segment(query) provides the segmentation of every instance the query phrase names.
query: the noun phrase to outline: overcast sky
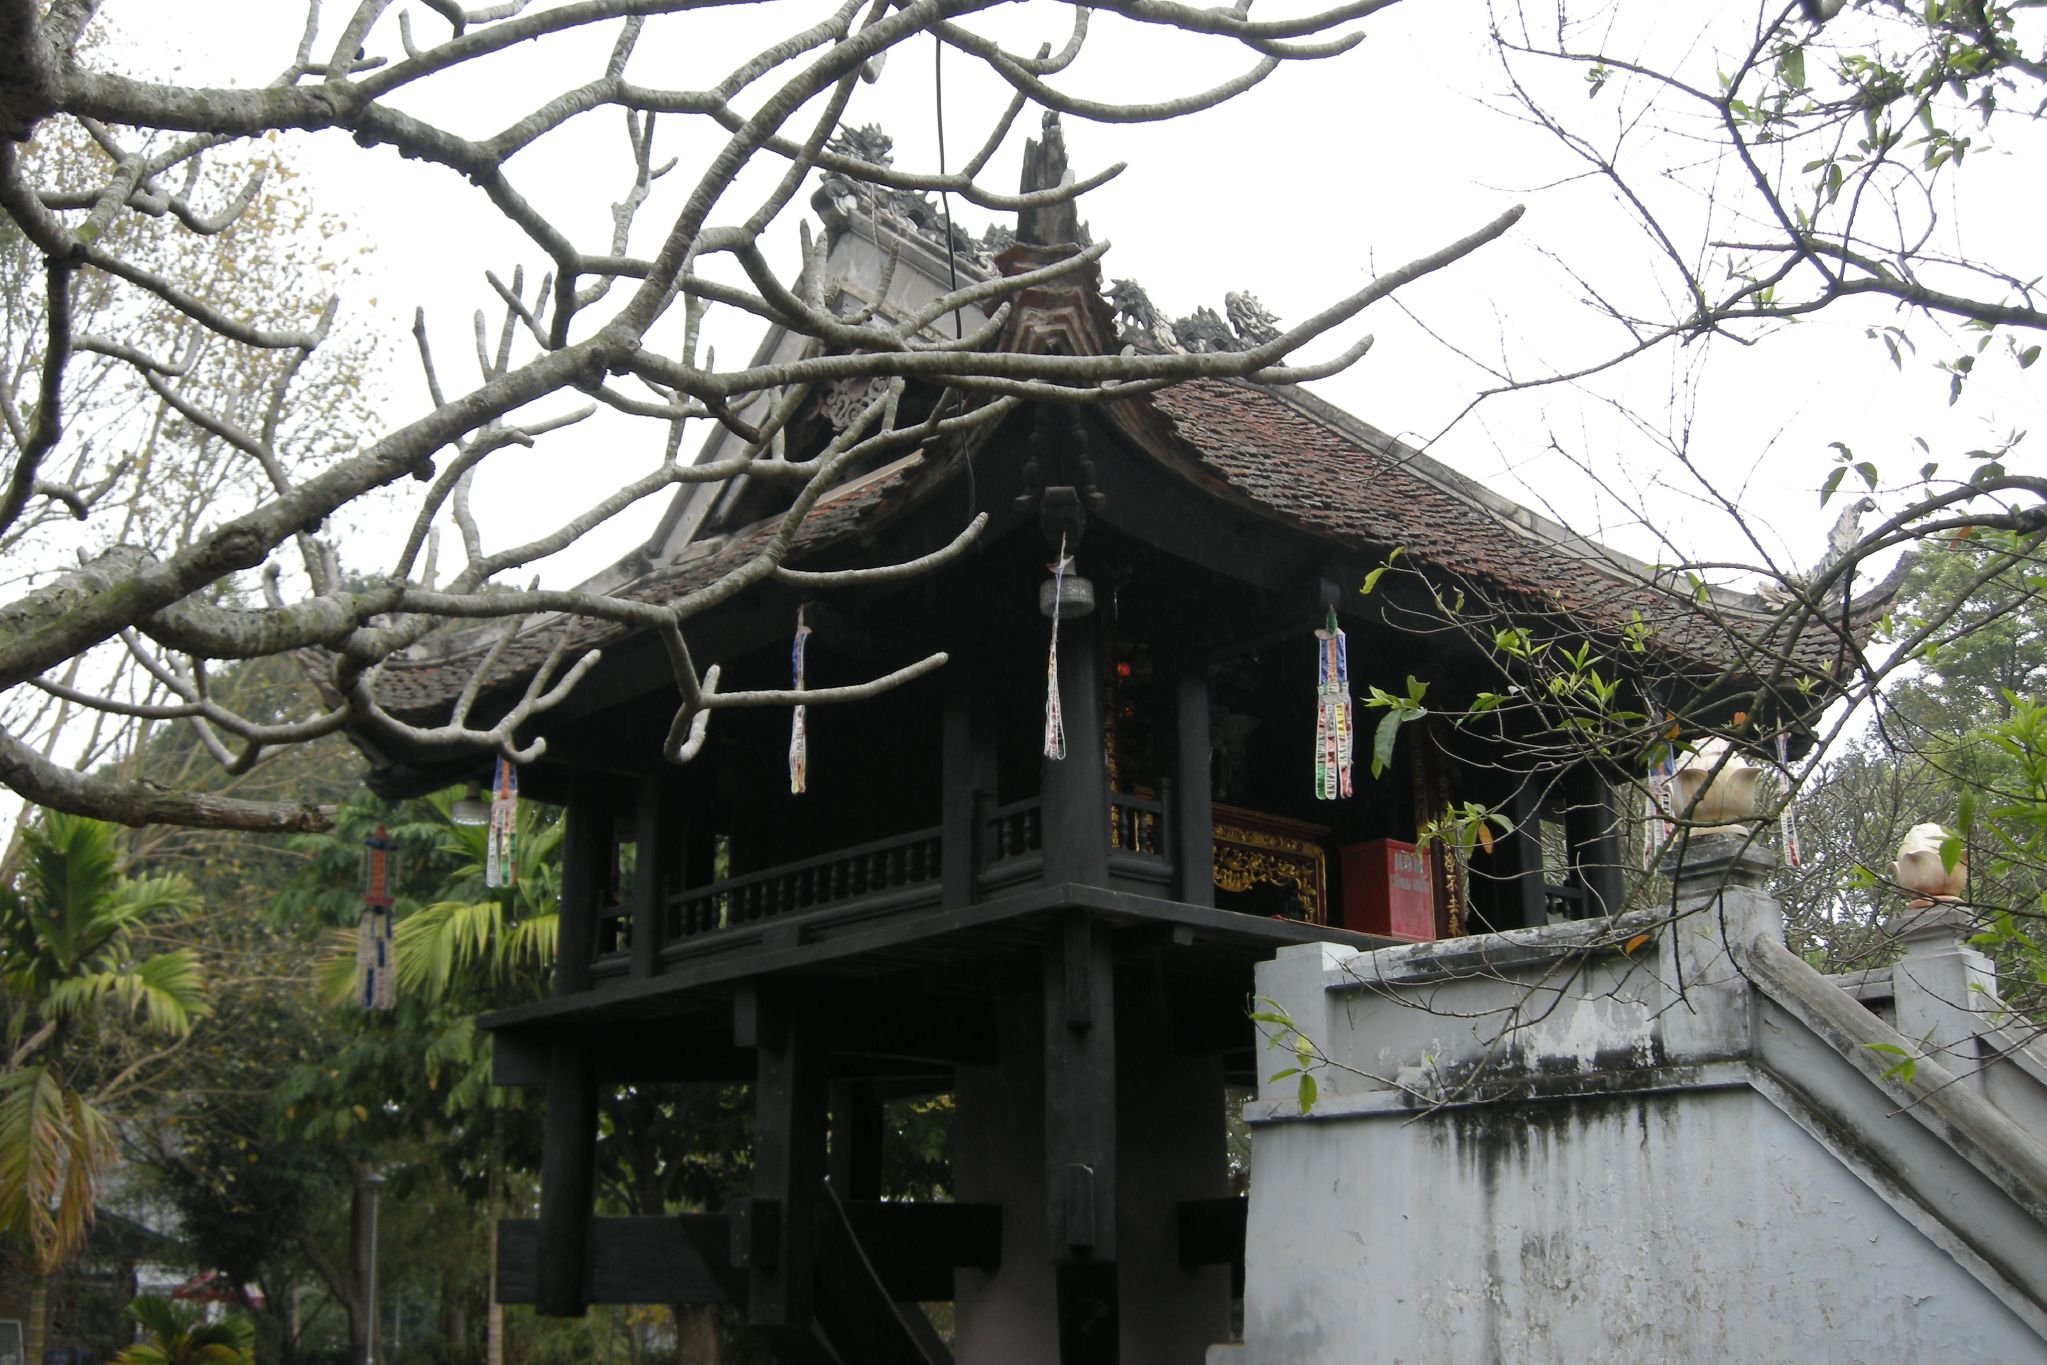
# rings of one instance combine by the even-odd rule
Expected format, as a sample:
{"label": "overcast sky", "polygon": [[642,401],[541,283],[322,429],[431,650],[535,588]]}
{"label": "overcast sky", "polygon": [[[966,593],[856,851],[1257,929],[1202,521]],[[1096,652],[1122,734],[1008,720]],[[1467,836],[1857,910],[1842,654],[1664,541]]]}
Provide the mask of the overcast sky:
{"label": "overcast sky", "polygon": [[[1373,331],[1378,347],[1349,373],[1314,386],[1327,398],[1507,493],[1645,558],[1668,560],[1673,551],[1754,561],[1714,494],[1730,497],[1765,527],[1764,547],[1796,564],[1814,560],[1836,508],[1820,509],[1817,491],[1840,440],[1902,479],[1928,459],[1911,440],[1922,435],[1950,471],[2005,430],[2038,425],[2046,364],[2027,374],[1987,362],[1955,409],[1928,361],[1965,345],[1913,320],[1920,359],[1895,373],[1864,329],[1891,315],[1832,313],[1744,347],[1721,342],[1666,348],[1587,388],[1552,388],[1492,401],[1450,426],[1489,377],[1467,355],[1527,375],[1575,367],[1617,348],[1622,335],[1583,306],[1588,285],[1649,310],[1669,284],[1639,230],[1554,142],[1507,112],[1482,2],[1411,0],[1365,21],[1366,42],[1340,59],[1285,67],[1249,96],[1190,120],[1157,128],[1068,123],[1068,143],[1079,175],[1121,159],[1131,169],[1081,204],[1096,237],[1114,242],[1105,274],[1136,277],[1172,316],[1247,289],[1287,322],[1523,202],[1529,214],[1509,238],[1368,312],[1317,355]],[[327,207],[347,215],[369,252],[346,287],[347,315],[391,338],[384,384],[397,411],[424,400],[407,337],[414,302],[426,304],[446,355],[467,355],[470,310],[491,300],[481,274],[539,258],[453,175],[329,135],[293,151]],[[104,11],[113,26],[144,37],[119,60],[202,80],[262,81],[286,61],[297,36],[296,6],[272,0],[179,5],[116,0]],[[498,457],[478,500],[507,529],[659,460],[661,431],[615,423],[554,437],[534,453]],[[1153,99],[1208,84],[1250,64],[1242,49],[1102,18],[1066,87],[1101,99]],[[602,242],[626,172],[620,114],[579,118],[562,138],[511,163],[513,182],[593,243]],[[510,54],[410,106],[468,133],[488,133],[543,96],[598,74],[609,33]],[[2043,200],[2032,147],[1979,148],[1963,182],[1971,199],[1938,206],[1966,248],[2025,266]],[[684,41],[643,43],[632,73],[646,84],[696,85],[823,10],[789,0],[689,17]],[[893,55],[878,84],[860,89],[849,122],[882,122],[906,168],[936,168],[934,43],[922,38]],[[1614,11],[1655,25],[1608,40],[1652,60],[1683,59],[1707,74],[1752,7],[1642,3]],[[978,144],[1004,92],[964,56],[943,54],[943,128],[954,165]],[[1609,144],[1641,109],[1640,93],[1616,86],[1592,102],[1577,71],[1560,72],[1543,87],[1552,104]],[[1069,11],[1032,4],[981,16],[972,25],[1025,49],[1065,40]],[[721,134],[665,119],[655,155],[677,157],[676,193]],[[1632,130],[1625,138],[1628,164],[1695,165],[1696,147]],[[585,573],[634,540],[622,532],[556,571]],[[987,179],[1012,188],[1028,114]],[[728,362],[752,351],[750,328],[727,325],[714,334]],[[1672,461],[1657,437],[1688,439],[1697,473]],[[1682,215],[1699,191],[1668,178],[1666,207]],[[990,215],[955,201],[957,220],[977,233]],[[434,17],[415,13],[423,36],[446,32]],[[793,264],[793,217],[781,234]],[[752,207],[742,192],[725,222]],[[661,227],[654,211],[637,246]]]}

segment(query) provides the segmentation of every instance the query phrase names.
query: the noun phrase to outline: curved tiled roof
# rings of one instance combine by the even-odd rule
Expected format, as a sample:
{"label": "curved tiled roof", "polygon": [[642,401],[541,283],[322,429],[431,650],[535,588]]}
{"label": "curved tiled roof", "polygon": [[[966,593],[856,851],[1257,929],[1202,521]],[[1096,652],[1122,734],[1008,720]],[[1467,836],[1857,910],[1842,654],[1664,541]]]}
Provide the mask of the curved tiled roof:
{"label": "curved tiled roof", "polygon": [[[1640,621],[1666,669],[1697,676],[1730,673],[1734,682],[1770,675],[1832,677],[1843,670],[1841,622],[1808,620],[1794,638],[1781,613],[1743,595],[1716,591],[1701,599],[1646,567],[1544,521],[1307,394],[1218,379],[1196,379],[1116,404],[1116,420],[1153,458],[1250,511],[1338,546],[1376,556],[1399,546],[1407,563],[1513,611],[1551,615],[1579,630],[1614,634]],[[822,499],[799,530],[789,558],[793,564],[891,519],[952,471],[952,464],[918,455],[870,475]],[[490,636],[467,635],[457,645],[389,661],[377,681],[380,698],[395,713],[417,717],[448,705],[489,651]],[[653,603],[677,601],[746,563],[768,542],[778,523],[770,520],[685,550],[677,559],[631,580],[617,595]],[[618,640],[629,630],[615,623],[554,617],[529,626],[495,663],[492,682],[500,685],[528,677],[567,631],[574,654]],[[1848,617],[1853,636],[1865,639],[1885,591],[1853,604]]]}
{"label": "curved tiled roof", "polygon": [[[1170,425],[1183,456],[1221,482],[1240,501],[1321,537],[1380,554],[1398,546],[1405,561],[1485,592],[1499,605],[1557,613],[1586,631],[1618,632],[1639,619],[1668,663],[1682,670],[1769,675],[1780,660],[1786,675],[1834,676],[1844,664],[1842,618],[1786,621],[1784,610],[1743,593],[1694,590],[1688,583],[1579,537],[1481,488],[1408,447],[1303,393],[1220,379],[1199,379],[1160,390],[1149,400]],[[1846,622],[1855,641],[1865,640],[1893,582],[1850,605]]]}

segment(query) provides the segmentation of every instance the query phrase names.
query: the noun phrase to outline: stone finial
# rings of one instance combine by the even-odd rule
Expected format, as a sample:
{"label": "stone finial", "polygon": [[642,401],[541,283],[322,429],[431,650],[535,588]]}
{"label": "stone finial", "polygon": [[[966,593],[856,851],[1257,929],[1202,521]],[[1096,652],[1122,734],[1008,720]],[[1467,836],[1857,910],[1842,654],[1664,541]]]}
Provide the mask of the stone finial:
{"label": "stone finial", "polygon": [[[1072,181],[1059,115],[1049,111],[1044,115],[1041,139],[1026,140],[1019,192],[1030,193],[1053,189]],[[1084,234],[1078,219],[1076,202],[1070,198],[1060,202],[1019,210],[1016,241],[1039,246],[1055,246],[1080,243]]]}
{"label": "stone finial", "polygon": [[1694,834],[1743,833],[1756,816],[1757,782],[1763,771],[1731,748],[1725,739],[1709,739],[1695,746],[1676,765],[1672,814],[1692,821]]}
{"label": "stone finial", "polygon": [[1959,900],[1967,885],[1966,849],[1960,851],[1952,868],[1946,867],[1941,851],[1950,835],[1944,827],[1936,823],[1921,823],[1910,828],[1899,848],[1897,859],[1891,867],[1895,883],[1916,898],[1913,904],[1922,906],[1936,902],[1953,902]]}

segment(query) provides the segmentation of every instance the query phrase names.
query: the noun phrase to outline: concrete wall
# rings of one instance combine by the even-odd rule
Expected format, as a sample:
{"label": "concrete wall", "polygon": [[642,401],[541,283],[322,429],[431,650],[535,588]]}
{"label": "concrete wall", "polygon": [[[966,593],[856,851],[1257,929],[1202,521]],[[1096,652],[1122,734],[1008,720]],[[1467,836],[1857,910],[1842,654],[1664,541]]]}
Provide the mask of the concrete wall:
{"label": "concrete wall", "polygon": [[[1761,860],[1732,844],[1693,850],[1675,916],[1573,926],[1362,954],[1324,947],[1289,951],[1260,969],[1259,986],[1325,1054],[1314,1110],[1302,1115],[1289,1080],[1268,1084],[1246,1114],[1254,1123],[1244,1345],[1210,1353],[1229,1365],[1373,1361],[2047,1361],[2047,1150],[2020,1125],[2042,1113],[2044,1071],[2028,1053],[1986,1072],[1956,1065],[1993,1026],[1979,1014],[1946,1020],[1910,1079],[1886,1072],[1915,1045],[1786,951]],[[1922,935],[1899,968],[1923,983],[1938,969],[1972,974],[1978,967],[1950,933]],[[1898,1008],[1918,1008],[1902,980]]]}
{"label": "concrete wall", "polygon": [[1269,1122],[1255,1134],[1244,1358],[1249,1362],[1769,1362],[2026,1361],[2047,1358],[2040,1339],[1994,1295],[1888,1206],[1798,1125],[1751,1089],[1745,1087],[1458,1109],[1417,1121],[1398,1113],[1316,1122]]}

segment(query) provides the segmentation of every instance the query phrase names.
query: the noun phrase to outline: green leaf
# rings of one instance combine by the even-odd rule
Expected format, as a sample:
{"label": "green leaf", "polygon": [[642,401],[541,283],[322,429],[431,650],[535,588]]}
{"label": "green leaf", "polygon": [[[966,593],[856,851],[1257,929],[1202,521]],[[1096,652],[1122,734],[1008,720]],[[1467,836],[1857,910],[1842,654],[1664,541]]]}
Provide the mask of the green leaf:
{"label": "green leaf", "polygon": [[1379,777],[1392,760],[1398,737],[1398,732],[1403,718],[1398,710],[1390,710],[1381,720],[1375,732],[1371,770],[1373,778]]}
{"label": "green leaf", "polygon": [[1783,53],[1779,61],[1779,70],[1785,82],[1794,88],[1801,89],[1806,86],[1804,54],[1802,47],[1793,47]]}
{"label": "green leaf", "polygon": [[1907,1085],[1911,1084],[1916,1073],[1916,1057],[1905,1049],[1896,1045],[1884,1043],[1865,1043],[1869,1050],[1899,1057],[1899,1061],[1882,1073],[1885,1080],[1895,1078]]}
{"label": "green leaf", "polygon": [[1965,836],[1972,830],[1977,802],[1977,791],[1972,787],[1964,786],[1960,794],[1956,819],[1956,828],[1961,835]]}
{"label": "green leaf", "polygon": [[1959,862],[1964,846],[1962,838],[1958,835],[1950,834],[1940,844],[1940,854],[1944,872],[1951,874]]}
{"label": "green leaf", "polygon": [[1872,490],[1876,489],[1878,482],[1878,473],[1877,466],[1872,462],[1865,461],[1857,463],[1854,467],[1864,480],[1867,487]]}
{"label": "green leaf", "polygon": [[1374,589],[1381,576],[1393,565],[1402,552],[1400,546],[1391,550],[1382,564],[1367,573],[1359,590],[1360,595],[1369,595]]}
{"label": "green leaf", "polygon": [[2018,362],[2021,368],[2030,368],[2038,359],[2043,348],[2037,344],[2026,348],[2019,353]]}
{"label": "green leaf", "polygon": [[1820,492],[1820,500],[1822,507],[1828,502],[1838,489],[1847,470],[1845,466],[1834,468],[1823,483]]}
{"label": "green leaf", "polygon": [[1305,1114],[1311,1111],[1317,1099],[1318,1089],[1315,1079],[1312,1075],[1304,1073],[1299,1076],[1297,1095],[1300,1112]]}

